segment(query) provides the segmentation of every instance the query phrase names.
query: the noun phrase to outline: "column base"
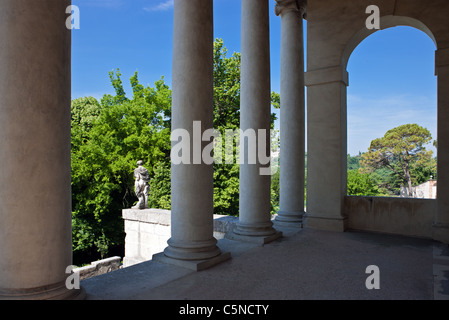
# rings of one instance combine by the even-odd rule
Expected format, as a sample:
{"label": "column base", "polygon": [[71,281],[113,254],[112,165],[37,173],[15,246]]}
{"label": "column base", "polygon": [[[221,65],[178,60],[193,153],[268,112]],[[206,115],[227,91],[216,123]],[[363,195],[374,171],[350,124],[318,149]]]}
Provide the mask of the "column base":
{"label": "column base", "polygon": [[84,300],[86,297],[86,293],[83,287],[79,289],[67,289],[64,281],[64,285],[27,289],[18,289],[14,290],[6,289],[0,289],[0,300]]}
{"label": "column base", "polygon": [[220,252],[220,254],[209,259],[199,260],[183,260],[171,258],[167,256],[163,253],[154,254],[152,258],[153,261],[171,265],[173,265],[189,269],[198,272],[207,269],[227,260],[228,260],[232,257],[229,251],[224,253]]}
{"label": "column base", "polygon": [[308,228],[324,230],[342,232],[346,231],[347,218],[343,217],[326,217],[306,214],[304,216],[304,227]]}
{"label": "column base", "polygon": [[271,242],[277,239],[282,237],[282,232],[278,231],[275,230],[275,233],[265,236],[256,236],[244,235],[238,234],[233,231],[227,233],[225,237],[228,239],[233,240],[252,243],[260,245],[263,245]]}
{"label": "column base", "polygon": [[282,233],[273,228],[273,223],[271,220],[267,222],[249,224],[240,222],[239,221],[233,231],[226,234],[226,238],[233,240],[255,243],[261,245],[263,245],[282,237]]}
{"label": "column base", "polygon": [[271,236],[277,232],[278,231],[273,228],[273,222],[270,220],[266,222],[251,223],[247,223],[241,222],[239,221],[233,231],[236,234],[244,236],[248,236],[265,237]]}
{"label": "column base", "polygon": [[432,227],[432,238],[437,241],[439,241],[446,244],[449,244],[449,224],[435,223]]}
{"label": "column base", "polygon": [[171,238],[167,241],[168,245],[164,251],[164,255],[170,258],[178,260],[184,260],[188,261],[197,260],[207,260],[215,257],[221,254],[221,250],[217,246],[217,240],[214,238],[204,241],[188,241],[176,240]]}
{"label": "column base", "polygon": [[293,212],[281,211],[282,210],[278,211],[277,215],[275,219],[276,224],[280,226],[289,227],[302,228],[303,226],[303,218],[304,212]]}

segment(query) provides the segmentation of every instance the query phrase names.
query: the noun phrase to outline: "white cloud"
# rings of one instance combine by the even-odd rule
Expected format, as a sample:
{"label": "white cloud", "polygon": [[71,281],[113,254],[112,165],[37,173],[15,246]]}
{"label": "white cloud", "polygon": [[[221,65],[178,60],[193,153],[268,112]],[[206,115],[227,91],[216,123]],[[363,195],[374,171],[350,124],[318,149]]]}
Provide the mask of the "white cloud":
{"label": "white cloud", "polygon": [[165,11],[171,9],[174,5],[174,0],[167,0],[163,2],[160,2],[159,4],[149,7],[145,7],[144,10],[147,11],[151,12],[158,11]]}

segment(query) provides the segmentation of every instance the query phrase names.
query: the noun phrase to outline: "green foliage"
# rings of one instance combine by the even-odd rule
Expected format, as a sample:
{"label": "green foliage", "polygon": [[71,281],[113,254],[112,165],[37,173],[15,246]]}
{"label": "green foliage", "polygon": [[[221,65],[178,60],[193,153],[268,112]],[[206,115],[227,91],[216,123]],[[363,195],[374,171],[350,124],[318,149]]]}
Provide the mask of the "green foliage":
{"label": "green foliage", "polygon": [[[379,190],[383,195],[388,196],[392,196],[399,195],[401,185],[401,181],[396,175],[392,174],[388,168],[381,168],[369,173],[371,178],[376,184],[378,186]],[[364,168],[360,168],[360,172],[367,172]]]}
{"label": "green foliage", "polygon": [[430,133],[427,129],[415,124],[406,124],[392,129],[387,132],[384,137],[373,140],[367,153],[362,154],[361,164],[364,168],[365,172],[372,172],[378,169],[385,168],[390,170],[391,174],[400,180],[400,184],[405,185],[409,191],[413,184],[417,184],[425,178],[433,170],[432,159],[432,151],[427,151],[425,145],[431,142],[432,138]]}
{"label": "green foliage", "polygon": [[150,208],[168,209],[167,210],[171,209],[171,174],[170,163],[166,161],[162,162],[158,162],[153,168],[154,176],[150,183],[150,191],[148,201]]}
{"label": "green foliage", "polygon": [[[426,129],[416,124],[407,124],[392,129],[387,132],[384,137],[373,140],[367,153],[359,155],[359,171],[362,173],[369,173],[371,178],[379,188],[379,192],[384,195],[398,195],[401,187],[405,185],[409,191],[412,186],[420,184],[429,180],[432,175],[436,179],[436,158],[432,157],[432,151],[427,151],[425,145],[431,142],[432,138],[430,132]],[[348,170],[357,168],[355,157],[348,157]]]}
{"label": "green foliage", "polygon": [[158,166],[158,162],[169,162],[170,142],[170,134],[169,121],[171,101],[171,91],[162,79],[155,83],[155,88],[141,86],[137,80],[137,71],[131,79],[134,96],[130,99],[126,98],[120,78],[120,72],[109,74],[117,96],[105,95],[100,104],[94,98],[83,98],[72,101],[72,214],[73,246],[74,252],[86,250],[94,247],[104,256],[111,246],[123,243],[123,222],[121,218],[121,210],[132,205],[136,200],[133,188],[133,173],[137,160],[143,160],[146,167],[159,177],[164,167]]}
{"label": "green foliage", "polygon": [[271,215],[275,214],[279,211],[280,195],[280,173],[278,169],[271,177]]}
{"label": "green foliage", "polygon": [[354,156],[350,156],[348,153],[347,158],[347,170],[357,170],[361,167],[360,163],[361,157],[361,155]]}
{"label": "green foliage", "polygon": [[218,129],[223,128],[232,129],[240,127],[240,73],[241,57],[240,53],[235,52],[231,57],[227,58],[227,48],[225,47],[222,39],[216,39],[214,43],[214,67],[213,71],[214,87],[214,101],[213,105],[214,109],[214,128]]}
{"label": "green foliage", "polygon": [[437,162],[436,158],[431,158],[426,161],[423,161],[416,166],[412,172],[412,173],[411,177],[414,185],[417,185],[425,182],[431,179],[431,178],[436,179],[437,179]]}
{"label": "green foliage", "polygon": [[71,106],[71,124],[72,130],[79,130],[84,133],[89,132],[92,127],[94,122],[98,117],[102,110],[102,106],[95,98],[91,97],[84,97],[73,100]]}
{"label": "green foliage", "polygon": [[371,177],[369,173],[361,173],[357,170],[349,170],[347,176],[347,194],[357,196],[378,196],[382,195],[378,187],[375,182]]}
{"label": "green foliage", "polygon": [[[223,138],[226,129],[238,130],[240,127],[240,67],[241,57],[240,53],[234,53],[231,57],[227,57],[227,50],[223,43],[223,39],[216,39],[214,43],[214,113],[213,125],[215,129],[219,130]],[[214,213],[225,215],[238,215],[239,201],[239,166],[234,160],[233,164],[214,164]],[[233,151],[235,155],[237,146],[234,143]]]}

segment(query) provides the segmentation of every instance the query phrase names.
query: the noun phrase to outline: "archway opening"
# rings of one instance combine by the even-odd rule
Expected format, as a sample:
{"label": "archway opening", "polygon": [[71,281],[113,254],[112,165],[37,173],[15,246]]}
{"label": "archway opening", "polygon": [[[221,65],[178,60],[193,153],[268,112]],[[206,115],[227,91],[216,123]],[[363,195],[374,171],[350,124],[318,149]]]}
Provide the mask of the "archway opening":
{"label": "archway opening", "polygon": [[[360,33],[354,37],[346,52],[350,54],[347,68],[350,78],[350,84],[348,88],[347,112],[348,126],[348,160],[347,195],[428,198],[436,198],[437,116],[437,79],[434,72],[435,42],[429,31],[421,24],[412,19],[412,27],[398,26],[385,29],[370,35]],[[388,18],[385,22],[390,23]]]}

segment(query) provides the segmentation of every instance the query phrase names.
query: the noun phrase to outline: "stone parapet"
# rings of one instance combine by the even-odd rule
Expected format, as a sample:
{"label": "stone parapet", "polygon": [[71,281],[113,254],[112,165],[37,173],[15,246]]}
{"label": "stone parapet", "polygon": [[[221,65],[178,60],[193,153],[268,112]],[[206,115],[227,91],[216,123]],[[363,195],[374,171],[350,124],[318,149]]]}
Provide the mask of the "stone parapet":
{"label": "stone parapet", "polygon": [[[151,260],[153,255],[163,251],[167,246],[167,242],[171,235],[171,211],[159,209],[123,209],[122,216],[124,220],[126,237],[125,240],[125,256],[123,260],[123,266],[127,267],[144,261]],[[232,231],[235,225],[238,221],[238,217],[219,215],[214,215],[214,237],[221,240],[227,232]]]}
{"label": "stone parapet", "polygon": [[82,267],[73,269],[73,273],[79,273],[80,276],[80,280],[88,279],[89,278],[107,273],[120,269],[121,261],[121,257],[115,256],[117,257],[112,257],[105,259],[93,262],[89,265]]}

